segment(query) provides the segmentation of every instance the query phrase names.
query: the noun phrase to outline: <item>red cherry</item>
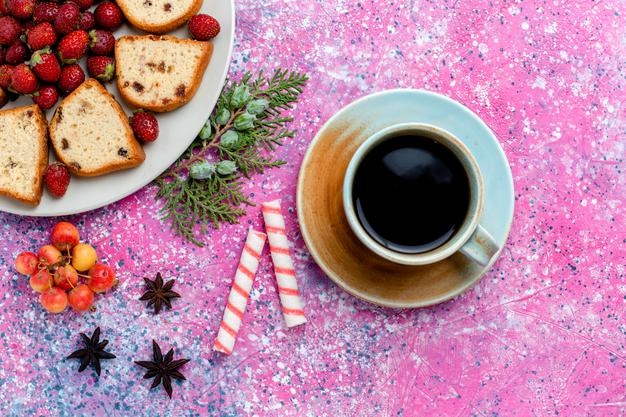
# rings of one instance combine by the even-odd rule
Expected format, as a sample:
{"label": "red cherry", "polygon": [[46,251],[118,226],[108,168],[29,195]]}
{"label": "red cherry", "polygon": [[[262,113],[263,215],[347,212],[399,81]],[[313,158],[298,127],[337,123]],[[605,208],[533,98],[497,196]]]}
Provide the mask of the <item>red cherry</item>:
{"label": "red cherry", "polygon": [[88,285],[90,289],[96,293],[101,293],[106,291],[113,287],[116,282],[115,274],[112,268],[106,265],[102,264],[95,264],[88,272],[89,276]]}
{"label": "red cherry", "polygon": [[46,262],[50,265],[55,263],[59,261],[62,256],[61,252],[57,248],[52,245],[43,245],[39,250],[38,255],[40,259]]}
{"label": "red cherry", "polygon": [[67,291],[77,286],[79,278],[76,270],[70,265],[66,265],[58,268],[54,275],[54,282],[55,286]]}
{"label": "red cherry", "polygon": [[58,249],[63,252],[66,252],[79,243],[80,237],[78,229],[71,223],[62,221],[56,224],[53,228],[51,234],[51,243]]}
{"label": "red cherry", "polygon": [[42,293],[50,289],[53,285],[53,276],[45,269],[43,269],[38,271],[30,277],[29,283],[31,287],[34,291]]}
{"label": "red cherry", "polygon": [[36,273],[39,259],[35,253],[31,252],[21,252],[17,257],[15,261],[15,269],[20,273],[26,275],[31,275]]}
{"label": "red cherry", "polygon": [[73,289],[69,293],[69,303],[72,308],[78,311],[86,311],[90,309],[93,304],[95,295],[93,291],[85,284],[79,284]]}
{"label": "red cherry", "polygon": [[68,303],[68,299],[67,295],[65,291],[57,287],[53,287],[41,294],[40,299],[41,304],[48,312],[55,313],[60,313],[66,309]]}

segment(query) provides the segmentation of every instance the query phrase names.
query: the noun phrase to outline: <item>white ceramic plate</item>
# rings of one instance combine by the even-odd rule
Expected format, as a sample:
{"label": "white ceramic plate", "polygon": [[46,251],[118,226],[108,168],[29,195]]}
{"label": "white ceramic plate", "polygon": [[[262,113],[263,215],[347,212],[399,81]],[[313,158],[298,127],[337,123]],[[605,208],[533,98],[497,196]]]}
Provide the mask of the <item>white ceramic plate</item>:
{"label": "white ceramic plate", "polygon": [[[200,87],[193,99],[186,105],[172,112],[157,115],[160,127],[160,135],[157,141],[144,145],[146,160],[138,167],[97,177],[83,178],[73,176],[67,192],[61,199],[52,198],[45,189],[40,204],[36,207],[31,207],[4,197],[0,196],[0,211],[32,216],[56,216],[80,213],[98,208],[117,201],[136,191],[146,185],[169,167],[186,149],[196,136],[209,116],[220,94],[230,63],[234,39],[235,17],[234,0],[205,0],[200,12],[211,14],[221,23],[221,33],[213,40],[214,50]],[[123,106],[127,114],[131,114],[132,109],[125,105],[118,92],[115,81],[106,85]],[[126,24],[114,34],[118,37],[128,34],[143,34]],[[15,102],[8,104],[5,108],[17,107],[32,104],[30,98],[21,98]],[[189,37],[185,26],[169,34],[182,38]],[[47,113],[49,119],[53,113],[51,109]]]}

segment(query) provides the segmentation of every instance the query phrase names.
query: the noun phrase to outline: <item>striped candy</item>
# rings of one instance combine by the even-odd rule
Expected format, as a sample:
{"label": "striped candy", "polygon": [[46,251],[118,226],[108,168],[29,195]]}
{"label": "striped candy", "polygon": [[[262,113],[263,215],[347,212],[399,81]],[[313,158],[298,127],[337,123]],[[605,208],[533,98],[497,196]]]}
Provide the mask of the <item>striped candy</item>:
{"label": "striped candy", "polygon": [[266,240],[266,234],[251,229],[249,229],[246,241],[234,279],[228,299],[224,314],[213,349],[231,355],[236,340],[237,334],[240,328],[254,278],[259,263],[259,259]]}
{"label": "striped candy", "polygon": [[286,236],[285,224],[281,209],[280,200],[275,200],[261,205],[270,247],[270,251],[274,267],[283,314],[288,327],[293,327],[307,322],[306,318],[304,314],[302,302],[298,289],[293,263],[290,253],[288,240]]}

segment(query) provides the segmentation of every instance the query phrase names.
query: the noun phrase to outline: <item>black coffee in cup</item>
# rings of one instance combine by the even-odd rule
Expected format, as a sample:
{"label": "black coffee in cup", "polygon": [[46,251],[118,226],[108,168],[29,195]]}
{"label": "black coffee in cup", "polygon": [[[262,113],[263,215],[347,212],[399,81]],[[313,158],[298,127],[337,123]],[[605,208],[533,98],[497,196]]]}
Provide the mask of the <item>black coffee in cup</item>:
{"label": "black coffee in cup", "polygon": [[356,170],[352,191],[354,207],[361,225],[374,240],[385,247],[398,252],[414,254],[427,252],[442,245],[451,238],[464,222],[467,214],[470,200],[470,184],[463,165],[451,150],[431,138],[415,135],[400,135],[381,142],[367,153]]}

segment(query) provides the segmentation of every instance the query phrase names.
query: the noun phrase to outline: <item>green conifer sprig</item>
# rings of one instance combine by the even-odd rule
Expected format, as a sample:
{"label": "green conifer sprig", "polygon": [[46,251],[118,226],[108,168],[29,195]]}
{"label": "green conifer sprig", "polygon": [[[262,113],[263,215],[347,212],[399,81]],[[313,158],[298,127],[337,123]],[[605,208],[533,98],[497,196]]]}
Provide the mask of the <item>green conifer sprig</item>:
{"label": "green conifer sprig", "polygon": [[171,222],[172,229],[181,236],[199,246],[204,246],[202,239],[211,225],[217,228],[223,223],[236,223],[245,213],[245,205],[253,205],[242,190],[244,181],[254,174],[262,173],[267,169],[283,165],[285,161],[275,159],[273,153],[277,146],[282,146],[284,140],[294,137],[295,131],[286,127],[294,118],[282,116],[283,112],[292,110],[309,78],[305,74],[279,69],[269,78],[261,71],[254,79],[251,73],[247,73],[238,81],[227,82],[208,121],[196,139],[174,164],[155,181],[158,187],[157,198],[165,201],[160,213],[164,220]]}

